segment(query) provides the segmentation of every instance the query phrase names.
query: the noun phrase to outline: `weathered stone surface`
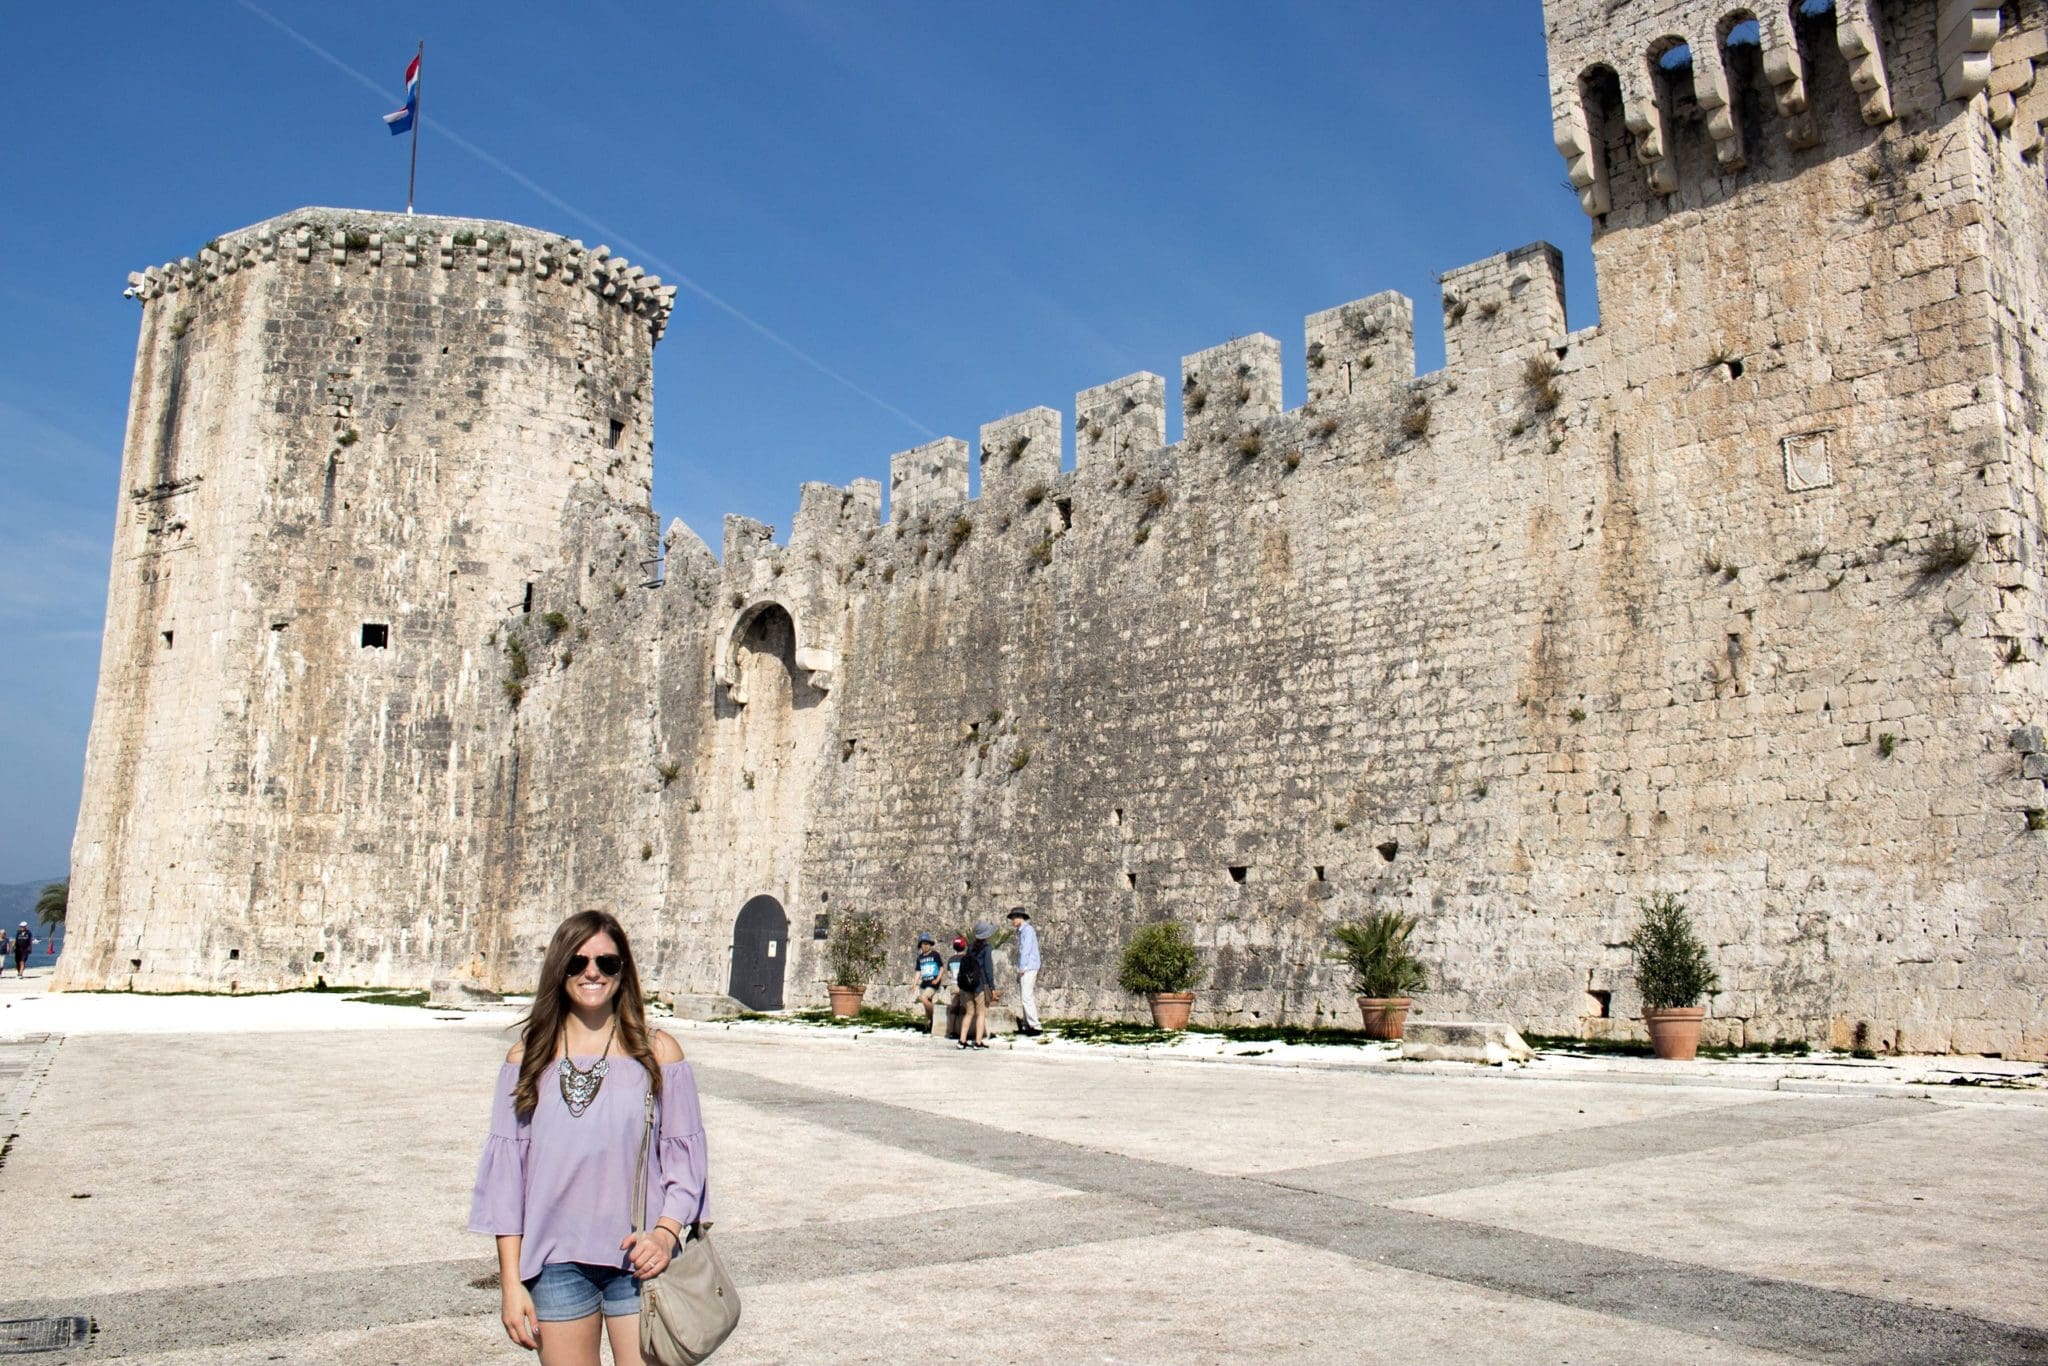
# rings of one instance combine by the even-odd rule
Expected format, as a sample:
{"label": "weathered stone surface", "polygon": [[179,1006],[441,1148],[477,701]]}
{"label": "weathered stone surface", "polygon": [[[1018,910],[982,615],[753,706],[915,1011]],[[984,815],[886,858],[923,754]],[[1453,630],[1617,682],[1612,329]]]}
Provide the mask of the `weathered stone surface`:
{"label": "weathered stone surface", "polygon": [[1493,1065],[1534,1059],[1534,1051],[1511,1025],[1496,1023],[1430,1021],[1411,1021],[1405,1024],[1400,1056],[1405,1059],[1429,1061],[1459,1061]]}
{"label": "weathered stone surface", "polygon": [[678,993],[670,1000],[670,1008],[675,1017],[692,1020],[712,1020],[736,1018],[746,1012],[746,1005],[730,996],[717,993]]}
{"label": "weathered stone surface", "polygon": [[[1168,384],[1142,374],[1080,396],[1073,471],[1055,467],[1064,427],[1039,409],[990,425],[985,463],[950,437],[894,459],[887,522],[875,483],[807,486],[788,544],[744,518],[727,524],[722,559],[678,525],[657,572],[647,496],[647,362],[667,296],[602,252],[500,225],[299,213],[229,237],[201,261],[138,274],[144,314],[105,662],[74,867],[70,984],[156,987],[455,977],[515,989],[565,909],[605,904],[624,916],[659,990],[737,995],[735,917],[765,903],[758,953],[792,1005],[823,1000],[823,933],[852,908],[882,914],[901,956],[869,1001],[907,1003],[913,937],[1029,905],[1045,941],[1042,1012],[1139,1014],[1112,967],[1133,927],[1167,914],[1188,920],[1213,972],[1197,1004],[1207,1018],[1292,1022],[1351,1016],[1350,984],[1328,955],[1330,926],[1380,906],[1413,910],[1433,985],[1421,1008],[1579,1034],[1636,1028],[1628,929],[1646,893],[1685,892],[1720,970],[1715,1037],[2048,1056],[2048,835],[2028,829],[2048,790],[2010,737],[2047,723],[2048,191],[2021,112],[1948,97],[1932,5],[1846,5],[1813,22],[1767,10],[1761,49],[1726,50],[1705,0],[1551,0],[1546,9],[1560,150],[1594,218],[1601,324],[1568,332],[1555,253],[1538,243],[1445,274],[1446,368],[1412,376],[1412,308],[1384,294],[1309,319],[1308,406],[1285,411],[1270,337],[1197,352],[1175,376],[1190,435],[1162,446]],[[2016,93],[2043,21],[2035,4],[1989,54]],[[1696,80],[1654,66],[1671,37],[1691,44]],[[385,650],[358,646],[363,622],[389,623]]]}

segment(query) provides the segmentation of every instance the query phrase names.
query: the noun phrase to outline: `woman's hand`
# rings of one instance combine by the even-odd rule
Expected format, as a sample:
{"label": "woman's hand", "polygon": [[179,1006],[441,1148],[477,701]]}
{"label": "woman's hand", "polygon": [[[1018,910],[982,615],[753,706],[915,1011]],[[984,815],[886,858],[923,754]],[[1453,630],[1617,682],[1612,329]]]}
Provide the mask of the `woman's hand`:
{"label": "woman's hand", "polygon": [[673,1243],[667,1231],[658,1227],[648,1231],[628,1234],[620,1246],[628,1252],[628,1260],[634,1275],[642,1281],[660,1275],[671,1259]]}
{"label": "woman's hand", "polygon": [[537,1318],[531,1294],[523,1284],[515,1280],[505,1284],[502,1295],[501,1320],[509,1338],[516,1344],[528,1350],[538,1350]]}

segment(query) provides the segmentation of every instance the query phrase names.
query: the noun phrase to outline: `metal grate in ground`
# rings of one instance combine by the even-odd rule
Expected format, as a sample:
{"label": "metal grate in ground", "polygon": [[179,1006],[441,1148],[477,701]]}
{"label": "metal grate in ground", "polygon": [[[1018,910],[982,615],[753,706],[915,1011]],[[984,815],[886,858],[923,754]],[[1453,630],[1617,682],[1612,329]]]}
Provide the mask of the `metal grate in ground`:
{"label": "metal grate in ground", "polygon": [[82,1315],[44,1318],[0,1320],[0,1355],[25,1355],[59,1351],[85,1344],[90,1339],[91,1321]]}

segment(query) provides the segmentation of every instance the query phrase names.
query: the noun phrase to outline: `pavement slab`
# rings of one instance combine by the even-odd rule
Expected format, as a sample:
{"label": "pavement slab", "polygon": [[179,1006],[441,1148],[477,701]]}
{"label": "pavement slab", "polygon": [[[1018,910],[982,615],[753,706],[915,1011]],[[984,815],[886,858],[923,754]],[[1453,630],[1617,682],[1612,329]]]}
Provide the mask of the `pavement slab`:
{"label": "pavement slab", "polygon": [[2048,1329],[2048,1199],[2038,1175],[2048,1169],[2048,1118],[2027,1107],[1942,1107],[1899,1101],[1847,1102],[1879,1117],[1873,1122],[1612,1166],[1595,1183],[1569,1172],[1401,1201],[1399,1208],[1618,1249],[1660,1249],[1665,1255],[1747,1274],[1778,1278]]}
{"label": "pavement slab", "polygon": [[[1643,1085],[1610,1075],[1527,1084],[1493,1072],[1462,1076],[1019,1046],[980,1054],[798,1031],[675,1025],[703,1090],[719,1241],[746,1296],[746,1317],[721,1362],[895,1362],[939,1353],[995,1362],[2022,1362],[2048,1360],[2048,1219],[2038,1187],[2048,1120],[2036,1097],[1974,1091],[1954,1102],[1744,1091],[1674,1071]],[[508,1020],[321,1000],[154,1002],[104,998],[106,1011],[64,1000],[70,1035],[0,1026],[0,1094],[24,1096],[0,1178],[2,1319],[87,1314],[97,1328],[90,1350],[24,1360],[462,1364],[530,1359],[502,1339],[489,1241],[462,1231]]]}

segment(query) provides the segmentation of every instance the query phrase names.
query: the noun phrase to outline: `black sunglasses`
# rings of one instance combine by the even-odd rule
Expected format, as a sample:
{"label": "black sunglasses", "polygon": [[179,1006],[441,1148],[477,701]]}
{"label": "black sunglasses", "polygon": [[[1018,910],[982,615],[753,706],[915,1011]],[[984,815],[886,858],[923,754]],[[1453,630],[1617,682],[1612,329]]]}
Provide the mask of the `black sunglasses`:
{"label": "black sunglasses", "polygon": [[623,958],[617,954],[599,954],[593,958],[583,954],[573,954],[566,961],[566,972],[569,977],[581,976],[593,962],[600,974],[606,977],[618,977],[623,965]]}

